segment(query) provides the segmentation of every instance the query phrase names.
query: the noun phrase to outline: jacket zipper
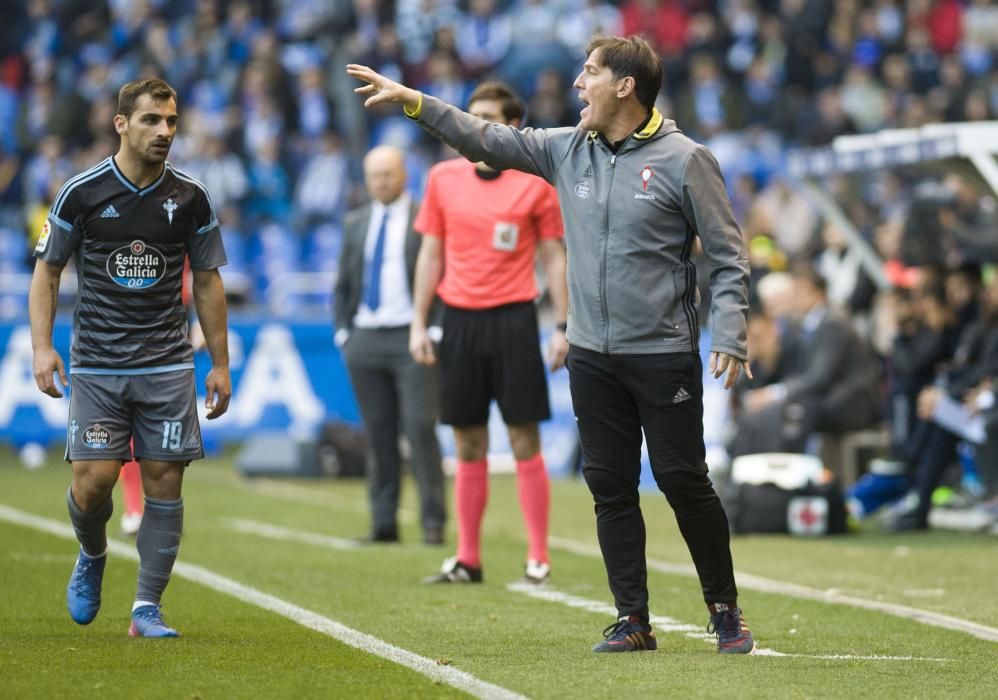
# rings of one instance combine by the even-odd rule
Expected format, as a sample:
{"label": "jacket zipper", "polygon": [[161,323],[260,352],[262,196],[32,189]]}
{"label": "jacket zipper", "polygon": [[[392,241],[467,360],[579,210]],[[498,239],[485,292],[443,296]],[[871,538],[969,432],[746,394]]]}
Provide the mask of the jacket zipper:
{"label": "jacket zipper", "polygon": [[609,343],[610,327],[607,298],[607,263],[610,231],[609,226],[609,209],[616,154],[611,154],[610,163],[610,171],[607,189],[607,194],[604,212],[604,226],[605,236],[603,244],[603,254],[601,262],[601,307],[604,323],[604,342],[603,349],[604,353],[609,353]]}

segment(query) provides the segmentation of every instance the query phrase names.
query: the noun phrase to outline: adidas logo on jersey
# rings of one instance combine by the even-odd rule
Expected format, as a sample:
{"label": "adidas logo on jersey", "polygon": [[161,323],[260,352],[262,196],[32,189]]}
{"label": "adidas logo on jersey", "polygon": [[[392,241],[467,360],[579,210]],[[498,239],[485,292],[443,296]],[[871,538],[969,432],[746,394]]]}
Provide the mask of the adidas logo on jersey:
{"label": "adidas logo on jersey", "polygon": [[681,387],[676,393],[672,401],[673,404],[677,404],[684,401],[688,400],[692,398],[692,396],[685,388]]}
{"label": "adidas logo on jersey", "polygon": [[100,215],[101,218],[119,218],[120,215],[113,205],[108,205],[102,212]]}

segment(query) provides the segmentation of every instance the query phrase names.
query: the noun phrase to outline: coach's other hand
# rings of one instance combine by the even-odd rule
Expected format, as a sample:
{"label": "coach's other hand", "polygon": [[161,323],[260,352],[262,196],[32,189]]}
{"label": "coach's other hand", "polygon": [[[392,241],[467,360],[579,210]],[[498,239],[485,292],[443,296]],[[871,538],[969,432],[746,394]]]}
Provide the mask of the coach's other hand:
{"label": "coach's other hand", "polygon": [[348,64],[346,68],[347,74],[368,84],[357,88],[353,91],[367,97],[364,103],[365,108],[370,108],[380,104],[401,104],[410,113],[414,113],[420,105],[421,93],[398,83],[380,74],[366,66],[355,64]]}
{"label": "coach's other hand", "polygon": [[736,382],[743,367],[747,378],[753,378],[748,360],[743,361],[736,357],[722,352],[711,352],[709,360],[709,370],[713,377],[717,378],[726,373],[724,384],[724,389],[730,389]]}
{"label": "coach's other hand", "polygon": [[226,412],[231,398],[231,380],[228,368],[212,367],[206,378],[206,390],[207,394],[205,405],[207,411],[206,418],[210,420],[217,418]]}

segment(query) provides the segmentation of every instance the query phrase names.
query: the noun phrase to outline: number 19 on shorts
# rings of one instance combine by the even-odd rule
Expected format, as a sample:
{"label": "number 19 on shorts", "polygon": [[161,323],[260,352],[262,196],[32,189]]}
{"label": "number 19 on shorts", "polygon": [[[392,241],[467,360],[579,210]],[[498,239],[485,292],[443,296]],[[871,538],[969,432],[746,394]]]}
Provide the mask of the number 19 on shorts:
{"label": "number 19 on shorts", "polygon": [[178,421],[162,421],[163,431],[162,442],[161,449],[179,450],[181,446],[182,428],[182,422]]}

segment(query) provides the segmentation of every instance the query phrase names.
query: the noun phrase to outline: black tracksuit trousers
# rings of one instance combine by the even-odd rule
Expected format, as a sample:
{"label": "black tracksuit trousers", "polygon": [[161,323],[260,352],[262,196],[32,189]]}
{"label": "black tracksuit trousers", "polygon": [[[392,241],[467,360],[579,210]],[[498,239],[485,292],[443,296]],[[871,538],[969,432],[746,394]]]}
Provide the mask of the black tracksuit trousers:
{"label": "black tracksuit trousers", "polygon": [[584,460],[583,474],[594,498],[598,537],[612,593],[620,616],[635,615],[647,621],[649,615],[645,547],[646,533],[638,496],[643,428],[654,479],[672,507],[698,574],[706,603],[735,603],[737,596],[730,550],[730,538],[726,514],[707,474],[703,436],[702,363],[698,354],[688,353],[609,355],[572,346],[567,361],[574,412],[577,419]]}

